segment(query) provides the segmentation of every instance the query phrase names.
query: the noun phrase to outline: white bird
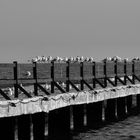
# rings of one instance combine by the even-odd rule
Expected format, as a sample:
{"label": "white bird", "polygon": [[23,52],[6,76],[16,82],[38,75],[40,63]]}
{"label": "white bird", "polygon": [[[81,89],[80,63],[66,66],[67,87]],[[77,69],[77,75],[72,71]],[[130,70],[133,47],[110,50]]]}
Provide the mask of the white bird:
{"label": "white bird", "polygon": [[129,61],[129,59],[127,58],[124,59],[125,61]]}
{"label": "white bird", "polygon": [[32,61],[33,62],[37,62],[39,60],[37,58],[33,58]]}
{"label": "white bird", "polygon": [[27,71],[26,76],[30,77],[31,76],[31,72],[29,71]]}
{"label": "white bird", "polygon": [[10,96],[12,96],[14,94],[14,90],[13,92],[12,88],[9,87],[3,90],[3,91]]}
{"label": "white bird", "polygon": [[79,86],[80,85],[76,84],[76,87],[79,88]]}
{"label": "white bird", "polygon": [[46,61],[46,57],[44,56],[42,56],[42,62],[45,62]]}
{"label": "white bird", "polygon": [[63,60],[64,62],[68,62],[69,59],[66,57],[64,57]]}
{"label": "white bird", "polygon": [[72,58],[71,56],[69,59],[70,62],[73,62],[74,60],[73,56]]}
{"label": "white bird", "polygon": [[77,63],[78,62],[80,62],[80,57],[78,55],[76,58]]}
{"label": "white bird", "polygon": [[46,83],[44,87],[46,90],[50,90],[51,85],[50,87],[50,85]]}
{"label": "white bird", "polygon": [[93,62],[94,60],[91,56],[89,59],[89,62]]}
{"label": "white bird", "polygon": [[69,87],[70,91],[72,88],[72,86],[70,84]]}
{"label": "white bird", "polygon": [[89,62],[89,57],[86,57],[84,61]]}
{"label": "white bird", "polygon": [[49,62],[53,60],[52,56],[48,56],[48,60]]}
{"label": "white bird", "polygon": [[9,88],[9,91],[8,93],[11,97],[14,93],[13,91],[12,88]]}
{"label": "white bird", "polygon": [[82,55],[80,58],[80,62],[84,62],[84,57]]}
{"label": "white bird", "polygon": [[66,85],[63,81],[62,83],[62,87],[65,88],[66,86]]}
{"label": "white bird", "polygon": [[112,59],[112,61],[114,61],[119,60],[117,61],[122,61],[122,59],[120,57],[116,56],[115,55]]}

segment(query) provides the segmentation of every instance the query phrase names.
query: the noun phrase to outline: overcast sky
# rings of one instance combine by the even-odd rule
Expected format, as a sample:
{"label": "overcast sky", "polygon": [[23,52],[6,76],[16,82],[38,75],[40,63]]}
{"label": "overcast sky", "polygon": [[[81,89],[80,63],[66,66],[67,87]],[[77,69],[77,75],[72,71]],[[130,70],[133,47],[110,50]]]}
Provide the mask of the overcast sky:
{"label": "overcast sky", "polygon": [[117,55],[124,58],[125,57],[132,58],[136,56],[140,56],[140,0],[1,0],[0,3],[0,62],[11,62],[15,60],[25,62],[29,59],[38,55],[42,55],[49,56],[47,55],[58,56],[75,56],[79,55],[88,56],[92,56],[96,59],[101,59],[107,56],[113,56]]}

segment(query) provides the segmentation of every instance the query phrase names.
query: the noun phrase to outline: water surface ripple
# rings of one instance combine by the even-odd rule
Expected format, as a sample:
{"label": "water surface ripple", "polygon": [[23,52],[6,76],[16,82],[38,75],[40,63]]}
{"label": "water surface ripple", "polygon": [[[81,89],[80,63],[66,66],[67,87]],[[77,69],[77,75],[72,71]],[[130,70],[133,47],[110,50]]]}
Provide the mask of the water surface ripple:
{"label": "water surface ripple", "polygon": [[140,115],[136,116],[132,116],[122,121],[121,121],[107,125],[97,130],[89,130],[85,132],[82,132],[77,135],[73,136],[73,140],[140,140]]}

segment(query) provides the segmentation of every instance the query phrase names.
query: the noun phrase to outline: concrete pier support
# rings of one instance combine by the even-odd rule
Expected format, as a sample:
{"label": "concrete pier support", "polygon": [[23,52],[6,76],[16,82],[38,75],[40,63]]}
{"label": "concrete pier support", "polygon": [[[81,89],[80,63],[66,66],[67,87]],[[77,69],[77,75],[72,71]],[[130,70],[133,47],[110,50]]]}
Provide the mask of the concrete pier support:
{"label": "concrete pier support", "polygon": [[87,105],[87,127],[90,128],[98,128],[101,123],[102,125],[102,117],[103,103],[102,101],[99,102],[91,103]]}
{"label": "concrete pier support", "polygon": [[49,117],[48,120],[48,134],[49,140],[69,140],[70,138],[70,107],[66,107],[62,108],[55,110],[49,112],[48,117]]}
{"label": "concrete pier support", "polygon": [[116,103],[116,98],[114,99],[108,99],[106,104],[105,111],[105,121],[110,122],[116,121],[117,117],[116,119],[117,115],[116,117],[116,111],[117,103],[116,105],[117,101]]}
{"label": "concrete pier support", "polygon": [[84,105],[77,105],[73,106],[73,127],[75,131],[79,131],[83,129],[84,127]]}
{"label": "concrete pier support", "polygon": [[122,120],[126,118],[126,97],[120,97],[122,98],[117,98],[117,118],[118,120]]}
{"label": "concrete pier support", "polygon": [[17,117],[18,119],[18,140],[30,140],[31,138],[31,116],[29,115],[22,115]]}
{"label": "concrete pier support", "polygon": [[33,140],[44,140],[45,134],[45,113],[36,113],[32,115],[33,130]]}
{"label": "concrete pier support", "polygon": [[15,118],[13,117],[9,117],[5,118],[0,118],[0,140],[15,140]]}
{"label": "concrete pier support", "polygon": [[127,115],[131,115],[132,113],[132,95],[130,95],[126,97],[126,103],[127,111]]}
{"label": "concrete pier support", "polygon": [[137,109],[137,113],[140,113],[140,94],[137,94],[136,99],[137,100],[136,103]]}

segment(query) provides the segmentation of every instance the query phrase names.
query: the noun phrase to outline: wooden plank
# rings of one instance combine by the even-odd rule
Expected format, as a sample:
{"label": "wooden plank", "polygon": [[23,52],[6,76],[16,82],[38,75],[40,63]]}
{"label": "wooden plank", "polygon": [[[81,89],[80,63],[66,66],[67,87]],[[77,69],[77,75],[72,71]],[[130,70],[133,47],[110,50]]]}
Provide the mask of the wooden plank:
{"label": "wooden plank", "polygon": [[95,72],[96,78],[103,78],[104,76],[104,63],[102,62],[96,62],[95,65]]}
{"label": "wooden plank", "polygon": [[114,69],[114,64],[115,66],[114,62],[111,62],[107,61],[106,64],[106,71],[107,77],[114,77],[115,76]]}
{"label": "wooden plank", "polygon": [[66,78],[66,68],[67,64],[65,63],[55,63],[54,66],[54,79],[57,79],[62,78],[60,79],[65,78]]}
{"label": "wooden plank", "polygon": [[87,62],[83,63],[83,76],[86,77],[92,77],[93,75],[93,63],[85,63]]}
{"label": "wooden plank", "polygon": [[[18,78],[21,79],[32,79],[33,77],[33,64],[18,64],[17,68],[18,72]],[[28,72],[32,73],[31,74],[29,77]]]}
{"label": "wooden plank", "polygon": [[136,76],[140,75],[140,62],[139,61],[135,61],[135,67],[134,65],[135,71],[135,75],[138,75]]}
{"label": "wooden plank", "polygon": [[1,63],[0,66],[0,79],[14,79],[14,75],[13,70],[14,64],[10,63]]}
{"label": "wooden plank", "polygon": [[50,79],[51,77],[51,63],[37,63],[37,78],[40,79]]}
{"label": "wooden plank", "polygon": [[132,62],[127,62],[126,65],[126,71],[127,75],[132,75]]}
{"label": "wooden plank", "polygon": [[69,75],[70,79],[76,79],[80,78],[80,63],[70,63],[70,67],[69,70],[70,70],[69,73],[70,71]]}
{"label": "wooden plank", "polygon": [[117,62],[117,75],[120,76],[124,76],[125,75],[124,72],[124,62]]}
{"label": "wooden plank", "polygon": [[6,87],[10,87],[14,85],[16,83],[15,80],[0,80],[0,88]]}

